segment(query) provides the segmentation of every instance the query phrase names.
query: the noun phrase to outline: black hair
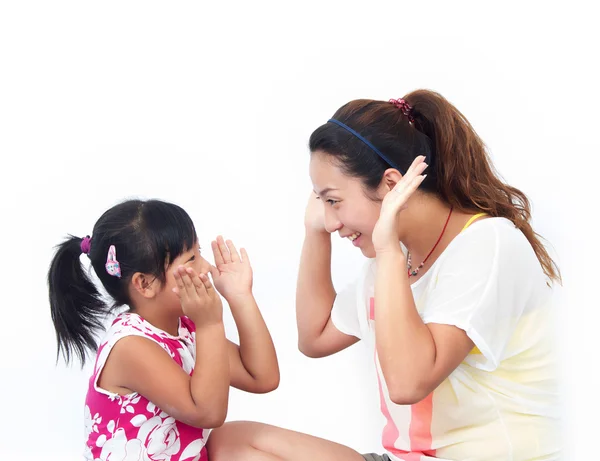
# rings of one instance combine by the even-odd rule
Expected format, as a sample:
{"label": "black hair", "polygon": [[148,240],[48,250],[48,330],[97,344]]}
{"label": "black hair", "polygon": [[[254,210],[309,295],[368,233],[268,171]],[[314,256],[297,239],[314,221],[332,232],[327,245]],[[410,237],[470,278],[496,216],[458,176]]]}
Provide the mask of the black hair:
{"label": "black hair", "polygon": [[[82,245],[83,239],[70,235],[59,245],[49,268],[48,277],[50,307],[58,344],[57,357],[62,353],[68,364],[74,353],[84,365],[87,353],[97,349],[96,335],[104,329],[103,320],[112,312],[125,304],[132,308],[128,287],[133,275],[138,272],[151,275],[164,283],[169,263],[194,246],[198,239],[192,220],[182,208],[174,204],[156,200],[128,200],[109,209],[100,217],[94,226],[89,245],[88,257],[95,272],[107,293],[113,300],[112,306],[108,304],[91,279],[81,263]],[[121,277],[111,276],[105,268],[109,246],[114,246],[121,271]]]}

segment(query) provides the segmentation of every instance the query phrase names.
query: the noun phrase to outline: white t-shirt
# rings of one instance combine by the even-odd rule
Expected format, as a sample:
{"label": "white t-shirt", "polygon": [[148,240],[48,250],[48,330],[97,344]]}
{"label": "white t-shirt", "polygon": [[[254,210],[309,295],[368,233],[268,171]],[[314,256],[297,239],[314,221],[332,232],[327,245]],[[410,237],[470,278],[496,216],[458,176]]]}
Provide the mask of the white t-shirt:
{"label": "white t-shirt", "polygon": [[526,238],[508,219],[488,218],[476,222],[458,235],[424,275],[411,286],[418,311],[424,322],[452,325],[464,330],[476,346],[463,362],[424,400],[414,405],[397,405],[391,401],[376,353],[374,315],[375,260],[369,260],[359,281],[337,295],[332,312],[332,322],[341,332],[366,340],[375,357],[382,411],[387,423],[383,431],[383,446],[393,460],[413,461],[438,460],[558,460],[561,446],[556,358],[553,348],[554,322],[551,289],[533,250]]}

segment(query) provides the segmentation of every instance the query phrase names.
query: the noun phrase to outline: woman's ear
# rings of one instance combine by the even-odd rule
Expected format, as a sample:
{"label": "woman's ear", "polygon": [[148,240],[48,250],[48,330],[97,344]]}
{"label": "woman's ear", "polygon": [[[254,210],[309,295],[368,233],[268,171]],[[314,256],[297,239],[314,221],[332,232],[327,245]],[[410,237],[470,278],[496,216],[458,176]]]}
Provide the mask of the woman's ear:
{"label": "woman's ear", "polygon": [[158,293],[159,284],[157,279],[154,275],[145,274],[140,272],[136,272],[132,278],[132,285],[135,290],[142,296],[148,299],[154,298]]}
{"label": "woman's ear", "polygon": [[391,191],[402,178],[402,174],[395,168],[388,168],[384,173],[381,184],[385,189],[385,193]]}

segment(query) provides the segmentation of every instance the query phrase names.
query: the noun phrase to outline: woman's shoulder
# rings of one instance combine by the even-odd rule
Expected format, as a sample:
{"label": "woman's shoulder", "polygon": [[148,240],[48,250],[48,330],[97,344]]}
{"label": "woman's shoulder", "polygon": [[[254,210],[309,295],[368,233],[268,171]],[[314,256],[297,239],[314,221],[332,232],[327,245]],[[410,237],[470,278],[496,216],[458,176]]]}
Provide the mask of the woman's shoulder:
{"label": "woman's shoulder", "polygon": [[533,253],[533,249],[525,236],[519,228],[511,221],[502,217],[490,217],[478,220],[457,235],[447,248],[449,254],[462,253],[462,255],[471,253],[482,254],[497,257],[511,257],[522,252]]}
{"label": "woman's shoulder", "polygon": [[545,284],[543,270],[533,248],[521,230],[511,221],[505,218],[497,217],[480,219],[456,236],[441,256],[439,262],[439,270],[444,270],[450,268],[454,272],[458,266],[474,272],[479,271],[496,277],[502,274],[506,275],[510,279],[526,277],[530,279],[534,278]]}

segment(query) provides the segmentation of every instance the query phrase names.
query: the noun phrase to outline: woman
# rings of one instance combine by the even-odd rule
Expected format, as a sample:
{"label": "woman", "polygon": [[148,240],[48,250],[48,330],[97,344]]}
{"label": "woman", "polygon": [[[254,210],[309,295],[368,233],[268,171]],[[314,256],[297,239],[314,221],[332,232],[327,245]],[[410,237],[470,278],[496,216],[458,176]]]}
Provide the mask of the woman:
{"label": "woman", "polygon": [[[387,421],[382,437],[385,455],[361,455],[347,447],[313,437],[257,423],[232,422],[212,433],[208,448],[213,460],[388,460],[558,460],[560,449],[557,384],[553,346],[552,283],[561,281],[559,271],[531,226],[529,201],[521,191],[504,183],[496,174],[483,143],[464,116],[440,94],[420,89],[394,101],[355,100],[341,107],[328,122],[315,130],[310,139],[310,174],[316,195],[310,200],[306,214],[306,231],[297,290],[297,314],[300,351],[313,358],[333,354],[364,338],[373,349],[379,382],[382,411]],[[332,232],[350,240],[369,260],[355,287],[337,294],[332,286],[330,266]]]}

